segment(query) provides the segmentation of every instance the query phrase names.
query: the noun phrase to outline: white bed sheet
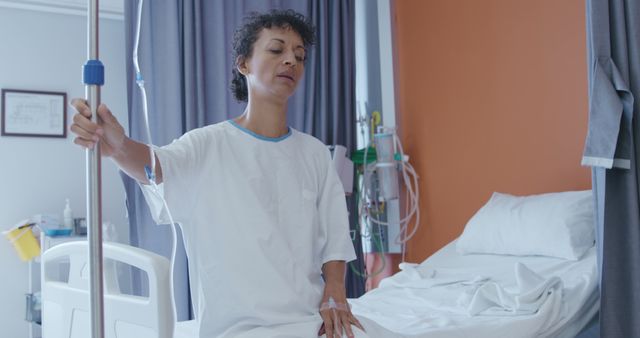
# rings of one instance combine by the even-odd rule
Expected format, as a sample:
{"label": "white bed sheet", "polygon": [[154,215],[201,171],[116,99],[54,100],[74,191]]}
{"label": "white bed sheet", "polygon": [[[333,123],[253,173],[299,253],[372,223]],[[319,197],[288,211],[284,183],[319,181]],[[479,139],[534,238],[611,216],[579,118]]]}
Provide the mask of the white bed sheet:
{"label": "white bed sheet", "polygon": [[[580,261],[570,261],[557,258],[533,256],[477,255],[461,255],[455,252],[455,241],[450,243],[419,265],[409,266],[399,273],[384,280],[380,287],[357,299],[350,299],[352,310],[366,328],[366,333],[355,329],[355,338],[449,338],[466,337],[483,338],[508,337],[513,338],[546,337],[573,338],[592,319],[599,309],[595,248],[590,249]],[[457,303],[460,294],[468,288],[477,286],[477,282],[492,282],[508,291],[516,288],[514,269],[519,263],[544,278],[561,278],[561,291],[547,297],[535,313],[526,315],[512,314],[483,314],[471,316]],[[314,337],[320,321],[256,328],[236,338],[287,338]],[[178,322],[175,338],[190,338],[199,336],[196,321]],[[421,282],[415,280],[415,272],[433,276]]]}
{"label": "white bed sheet", "polygon": [[[406,266],[404,270],[384,280],[379,288],[371,291],[359,298],[350,300],[354,314],[365,320],[367,331],[389,330],[388,334],[369,334],[374,338],[408,337],[419,338],[444,337],[509,337],[513,338],[536,337],[574,337],[599,310],[599,298],[597,287],[596,256],[595,247],[591,249],[577,262],[557,258],[534,256],[478,255],[463,255],[456,253],[454,240],[419,265]],[[548,293],[537,311],[530,314],[502,313],[498,311],[489,311],[471,316],[459,302],[460,294],[487,281],[503,287],[506,291],[518,289],[514,271],[517,264],[523,265],[541,277],[550,279],[560,277],[558,292]],[[417,272],[424,280],[420,281]]]}

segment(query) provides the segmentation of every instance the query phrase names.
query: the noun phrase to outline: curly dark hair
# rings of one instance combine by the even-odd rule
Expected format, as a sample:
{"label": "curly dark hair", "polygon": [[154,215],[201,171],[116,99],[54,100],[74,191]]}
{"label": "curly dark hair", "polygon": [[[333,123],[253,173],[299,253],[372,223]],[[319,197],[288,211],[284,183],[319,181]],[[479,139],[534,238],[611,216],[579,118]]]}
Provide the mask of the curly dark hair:
{"label": "curly dark hair", "polygon": [[299,34],[306,48],[315,44],[315,26],[301,14],[289,9],[287,10],[272,10],[267,13],[262,13],[252,12],[245,19],[245,24],[236,30],[233,39],[233,57],[232,78],[230,88],[237,101],[248,101],[248,90],[245,76],[238,71],[235,62],[239,56],[246,58],[250,57],[252,53],[254,44],[257,40],[260,32],[265,28],[269,29],[273,27],[282,28],[288,28]]}

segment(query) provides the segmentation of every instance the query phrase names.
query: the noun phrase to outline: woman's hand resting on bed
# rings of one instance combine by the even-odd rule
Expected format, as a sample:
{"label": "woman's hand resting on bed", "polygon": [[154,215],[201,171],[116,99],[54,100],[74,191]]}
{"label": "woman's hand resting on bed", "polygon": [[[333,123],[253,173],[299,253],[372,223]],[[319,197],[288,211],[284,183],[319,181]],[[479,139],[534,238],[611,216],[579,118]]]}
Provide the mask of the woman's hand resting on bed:
{"label": "woman's hand resting on bed", "polygon": [[326,334],[326,338],[334,338],[343,337],[343,332],[348,337],[354,337],[353,331],[351,326],[354,325],[364,331],[363,327],[350,310],[349,304],[347,303],[346,294],[344,283],[337,283],[327,282],[321,304],[320,309],[320,314],[323,320],[318,336]]}

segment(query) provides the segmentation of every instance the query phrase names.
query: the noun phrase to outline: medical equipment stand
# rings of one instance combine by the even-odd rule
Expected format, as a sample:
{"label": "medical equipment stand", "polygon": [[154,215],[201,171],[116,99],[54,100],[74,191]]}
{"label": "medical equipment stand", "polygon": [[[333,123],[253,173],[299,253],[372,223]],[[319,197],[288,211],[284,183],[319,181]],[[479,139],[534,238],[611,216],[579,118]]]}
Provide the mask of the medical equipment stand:
{"label": "medical equipment stand", "polygon": [[[98,142],[93,149],[87,149],[86,153],[87,219],[87,228],[90,282],[91,338],[104,338],[104,299],[103,276],[102,225],[101,180],[100,143]],[[97,109],[100,103],[100,88],[104,83],[104,67],[98,59],[99,55],[98,50],[98,12],[99,8],[98,0],[88,0],[87,16],[88,20],[88,60],[83,69],[83,81],[85,85],[85,93],[94,121],[101,122],[97,114]]]}
{"label": "medical equipment stand", "polygon": [[[29,261],[28,266],[28,287],[27,294],[33,296],[36,290],[40,290],[40,278],[36,278],[34,275],[34,270],[39,272],[39,263],[35,261],[39,260],[39,256]],[[29,329],[29,338],[41,338],[42,334],[41,325],[31,321],[28,321]],[[26,312],[30,311],[27,305]],[[37,281],[39,285],[33,285]]]}

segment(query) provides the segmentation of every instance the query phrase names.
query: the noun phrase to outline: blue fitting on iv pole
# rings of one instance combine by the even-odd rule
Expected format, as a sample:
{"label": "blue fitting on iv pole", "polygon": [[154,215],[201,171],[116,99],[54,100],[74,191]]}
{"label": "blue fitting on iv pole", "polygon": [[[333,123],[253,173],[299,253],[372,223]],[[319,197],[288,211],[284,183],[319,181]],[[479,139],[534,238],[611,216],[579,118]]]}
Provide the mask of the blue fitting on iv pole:
{"label": "blue fitting on iv pole", "polygon": [[88,60],[83,67],[83,83],[87,85],[98,85],[100,86],[104,84],[104,66],[100,60]]}

